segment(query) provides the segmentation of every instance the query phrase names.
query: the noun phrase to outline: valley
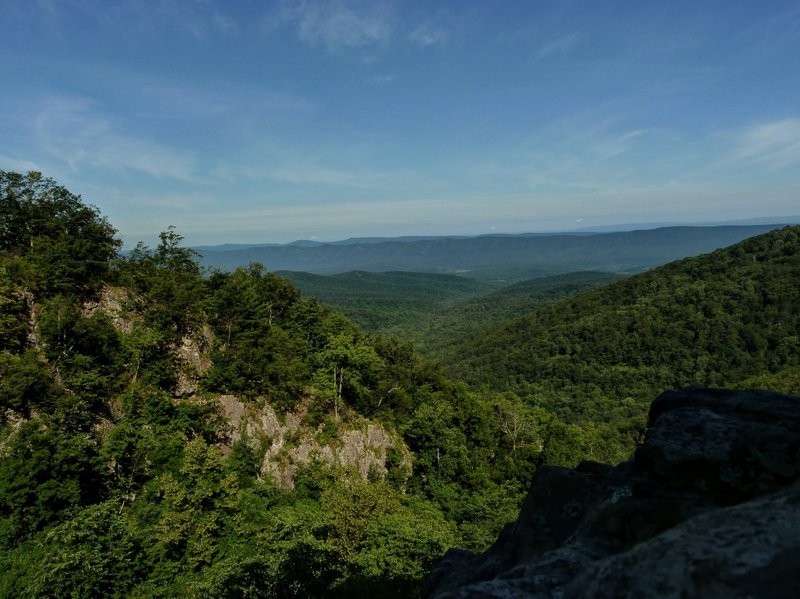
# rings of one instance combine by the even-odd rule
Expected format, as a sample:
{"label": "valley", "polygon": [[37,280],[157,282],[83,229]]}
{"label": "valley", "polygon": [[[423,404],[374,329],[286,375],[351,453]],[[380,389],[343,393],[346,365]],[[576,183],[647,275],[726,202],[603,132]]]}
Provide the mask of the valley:
{"label": "valley", "polygon": [[[0,582],[1,596],[414,596],[436,560],[451,547],[484,552],[517,513],[533,477],[555,466],[574,467],[583,462],[624,463],[644,437],[649,402],[664,390],[690,385],[770,389],[800,394],[800,227],[783,227],[739,240],[745,229],[709,230],[711,239],[701,242],[696,230],[670,229],[646,233],[653,260],[663,260],[671,237],[674,252],[686,253],[693,244],[716,247],[727,234],[736,238],[732,245],[632,274],[625,269],[565,271],[564,255],[533,278],[499,280],[497,272],[532,273],[531,266],[484,262],[495,275],[469,278],[443,273],[350,271],[330,276],[296,271],[276,273],[257,263],[226,270],[206,270],[175,228],[162,231],[158,245],[120,253],[115,229],[97,209],[41,174],[0,171]],[[569,264],[634,266],[618,256],[642,254],[644,245],[596,236],[579,236],[585,254],[573,249]],[[612,242],[604,253],[598,250],[601,239]]]}

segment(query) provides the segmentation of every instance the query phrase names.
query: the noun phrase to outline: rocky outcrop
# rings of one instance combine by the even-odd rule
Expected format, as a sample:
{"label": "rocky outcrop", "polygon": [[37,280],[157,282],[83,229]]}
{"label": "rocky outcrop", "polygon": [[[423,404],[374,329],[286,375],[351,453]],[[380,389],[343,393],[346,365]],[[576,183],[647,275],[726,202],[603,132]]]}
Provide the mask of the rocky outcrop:
{"label": "rocky outcrop", "polygon": [[613,467],[587,462],[572,470],[546,466],[538,469],[518,520],[505,528],[495,545],[480,556],[453,549],[438,563],[424,585],[424,598],[576,597],[795,597],[800,587],[800,398],[767,392],[689,389],[662,394],[651,406],[647,436],[632,460]]}
{"label": "rocky outcrop", "polygon": [[400,457],[400,467],[411,473],[411,454],[399,437],[391,434],[380,424],[363,419],[347,423],[339,422],[335,435],[323,434],[323,430],[310,428],[303,424],[304,408],[302,402],[297,410],[279,414],[268,404],[258,407],[244,403],[234,396],[227,395],[219,398],[223,413],[230,423],[232,444],[243,437],[256,447],[262,440],[266,442],[260,470],[261,476],[271,478],[279,488],[293,489],[298,468],[305,467],[317,462],[355,474],[366,480],[372,473],[382,476],[387,475],[387,459],[389,450],[394,449]]}
{"label": "rocky outcrop", "polygon": [[137,321],[141,321],[141,316],[125,307],[131,300],[131,292],[123,288],[104,285],[96,299],[85,302],[83,306],[83,314],[88,317],[99,311],[105,313],[110,319],[115,328],[122,333],[130,333],[133,329]]}
{"label": "rocky outcrop", "polygon": [[200,377],[211,367],[210,349],[213,343],[213,335],[209,324],[204,324],[198,331],[185,335],[182,339],[180,344],[174,351],[177,360],[177,377],[175,395],[179,397],[195,394],[198,390]]}

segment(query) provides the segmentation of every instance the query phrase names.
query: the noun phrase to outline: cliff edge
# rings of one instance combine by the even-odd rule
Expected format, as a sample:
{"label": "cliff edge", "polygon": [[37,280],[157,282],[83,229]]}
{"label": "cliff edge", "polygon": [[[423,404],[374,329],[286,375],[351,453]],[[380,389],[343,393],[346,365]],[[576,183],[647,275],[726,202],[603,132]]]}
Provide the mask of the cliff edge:
{"label": "cliff edge", "polygon": [[538,468],[518,520],[508,525],[491,548],[479,556],[453,549],[439,561],[425,583],[422,596],[430,599],[571,597],[795,597],[800,585],[800,398],[763,391],[737,391],[710,389],[686,389],[662,394],[651,404],[648,433],[632,459],[615,467],[587,462],[572,470],[554,467]]}

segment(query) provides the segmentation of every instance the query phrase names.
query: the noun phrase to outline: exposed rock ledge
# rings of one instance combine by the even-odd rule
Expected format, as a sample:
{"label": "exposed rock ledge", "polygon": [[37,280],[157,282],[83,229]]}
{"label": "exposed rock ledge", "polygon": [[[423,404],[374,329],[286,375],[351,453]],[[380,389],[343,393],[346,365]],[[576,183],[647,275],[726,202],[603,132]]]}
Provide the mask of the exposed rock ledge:
{"label": "exposed rock ledge", "polygon": [[372,471],[382,476],[387,473],[387,458],[389,450],[394,449],[400,461],[398,465],[407,471],[411,471],[411,454],[399,437],[391,433],[378,423],[364,419],[347,424],[341,423],[336,438],[321,442],[316,438],[319,431],[305,427],[301,422],[305,407],[301,404],[297,411],[284,413],[281,418],[269,404],[258,407],[246,404],[234,396],[226,395],[218,397],[224,414],[231,426],[231,444],[244,436],[258,449],[259,439],[266,438],[268,442],[260,469],[261,476],[269,476],[279,488],[293,489],[298,468],[318,461],[329,466],[339,467],[357,474],[366,481]]}
{"label": "exposed rock ledge", "polygon": [[572,470],[545,466],[538,470],[518,520],[506,527],[493,547],[480,556],[453,549],[439,562],[425,583],[424,598],[577,597],[797,597],[800,582],[800,398],[767,392],[688,389],[663,394],[651,405],[648,434],[632,460],[613,467],[587,462]]}

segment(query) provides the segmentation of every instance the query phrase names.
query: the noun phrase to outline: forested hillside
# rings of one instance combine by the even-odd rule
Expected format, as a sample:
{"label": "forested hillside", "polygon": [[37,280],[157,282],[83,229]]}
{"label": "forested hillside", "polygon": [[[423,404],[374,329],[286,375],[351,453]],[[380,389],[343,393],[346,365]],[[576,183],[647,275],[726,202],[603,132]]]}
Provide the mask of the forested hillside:
{"label": "forested hillside", "polygon": [[[156,248],[140,246],[121,257],[114,227],[94,208],[48,178],[0,172],[0,596],[53,597],[202,597],[413,596],[433,561],[453,546],[482,551],[514,516],[531,477],[540,464],[574,465],[586,458],[613,463],[627,458],[643,429],[643,407],[659,390],[685,384],[772,386],[797,391],[800,228],[789,228],[556,302],[486,336],[469,331],[446,366],[474,384],[474,390],[417,357],[409,343],[365,333],[340,314],[306,297],[286,279],[255,265],[228,272],[204,272],[175,229],[164,231]],[[543,280],[465,301],[452,317],[455,321],[485,312],[492,320],[539,297],[545,303],[580,286],[599,284],[604,276],[580,274],[560,280]],[[451,281],[464,294],[477,290],[471,282]],[[424,296],[425,277],[413,277],[419,298]]]}
{"label": "forested hillside", "polygon": [[407,272],[393,272],[375,273],[356,271],[327,276],[301,272],[281,272],[300,289],[304,297],[312,297],[342,313],[366,331],[377,334],[396,336],[401,339],[414,342],[416,350],[433,325],[440,321],[445,310],[456,303],[494,291],[497,286],[453,275]]}
{"label": "forested hillside", "polygon": [[689,385],[714,386],[760,386],[786,392],[800,393],[800,226],[764,234],[710,254],[685,259],[580,296],[551,305],[498,328],[480,339],[466,341],[451,349],[446,363],[449,373],[475,384],[519,393],[526,401],[553,411],[570,421],[608,417],[623,407],[632,412],[642,411],[658,391]]}
{"label": "forested hillside", "polygon": [[565,424],[541,408],[527,405],[512,393],[473,392],[417,358],[408,344],[365,334],[340,315],[301,295],[288,281],[256,265],[226,273],[202,273],[191,250],[182,247],[180,235],[170,228],[155,249],[142,245],[120,258],[114,229],[97,210],[41,174],[0,173],[0,596],[198,596],[203,597],[410,596],[435,559],[451,546],[483,549],[516,513],[522,493],[538,463],[574,464],[586,457],[611,461],[628,455],[629,441],[614,427],[599,423],[583,427]]}
{"label": "forested hillside", "polygon": [[340,311],[366,331],[377,334],[390,335],[413,342],[416,351],[428,359],[447,357],[450,348],[474,335],[481,335],[486,330],[529,313],[542,306],[620,279],[621,275],[599,272],[578,272],[528,280],[509,285],[490,284],[453,275],[405,272],[370,273],[366,272],[352,272],[329,276],[298,272],[284,272],[286,276],[300,289],[304,296],[312,296]]}

